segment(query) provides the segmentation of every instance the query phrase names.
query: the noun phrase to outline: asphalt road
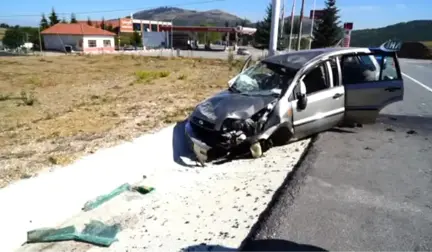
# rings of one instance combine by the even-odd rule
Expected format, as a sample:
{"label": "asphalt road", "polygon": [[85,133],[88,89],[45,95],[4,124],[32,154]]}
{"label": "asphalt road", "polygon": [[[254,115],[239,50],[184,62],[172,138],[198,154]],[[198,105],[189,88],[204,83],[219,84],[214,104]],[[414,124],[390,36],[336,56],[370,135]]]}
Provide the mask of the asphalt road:
{"label": "asphalt road", "polygon": [[394,104],[383,110],[378,122],[373,125],[365,125],[361,128],[345,128],[320,134],[308,154],[291,179],[286,184],[267,215],[245,244],[244,251],[263,250],[284,251],[288,250],[305,251],[333,250],[340,251],[391,250],[404,251],[408,250],[421,251],[432,250],[432,86],[432,63],[427,61],[401,60],[401,68],[404,73],[405,87],[405,101]]}

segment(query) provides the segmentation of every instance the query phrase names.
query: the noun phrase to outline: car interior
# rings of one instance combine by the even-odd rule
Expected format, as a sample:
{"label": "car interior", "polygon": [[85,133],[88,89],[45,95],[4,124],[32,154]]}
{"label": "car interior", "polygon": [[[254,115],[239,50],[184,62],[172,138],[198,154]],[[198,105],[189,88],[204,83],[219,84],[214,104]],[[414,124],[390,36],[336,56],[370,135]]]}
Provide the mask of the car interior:
{"label": "car interior", "polygon": [[323,90],[328,88],[330,86],[327,84],[324,65],[320,65],[308,73],[307,73],[304,79],[303,80],[306,86],[306,87],[307,94],[315,93],[315,92]]}

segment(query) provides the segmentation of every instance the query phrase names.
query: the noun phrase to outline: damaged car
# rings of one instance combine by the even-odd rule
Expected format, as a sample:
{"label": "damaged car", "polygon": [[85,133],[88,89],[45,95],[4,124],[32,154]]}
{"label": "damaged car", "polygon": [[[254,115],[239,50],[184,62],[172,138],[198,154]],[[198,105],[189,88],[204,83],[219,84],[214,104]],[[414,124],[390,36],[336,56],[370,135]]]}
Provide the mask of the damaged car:
{"label": "damaged car", "polygon": [[396,52],[379,48],[322,48],[318,49],[296,51],[272,56],[254,63],[250,56],[239,74],[228,82],[228,88],[210,97],[198,104],[186,122],[186,133],[198,160],[202,164],[215,158],[229,155],[237,150],[246,150],[255,158],[259,157],[271,146],[285,144],[347,123],[361,124],[374,123],[380,111],[389,104],[403,100],[404,86]]}

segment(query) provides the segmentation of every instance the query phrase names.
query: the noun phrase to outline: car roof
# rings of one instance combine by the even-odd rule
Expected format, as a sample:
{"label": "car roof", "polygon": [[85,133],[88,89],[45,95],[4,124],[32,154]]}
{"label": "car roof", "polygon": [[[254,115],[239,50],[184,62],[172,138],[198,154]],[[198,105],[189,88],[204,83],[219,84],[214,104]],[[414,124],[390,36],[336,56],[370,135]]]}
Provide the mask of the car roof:
{"label": "car roof", "polygon": [[336,47],[330,48],[322,48],[306,50],[287,52],[277,55],[271,56],[262,60],[262,62],[280,65],[294,70],[298,70],[304,66],[308,62],[320,56],[323,56],[334,53],[339,54],[350,53],[358,51],[362,51],[368,48],[358,48]]}

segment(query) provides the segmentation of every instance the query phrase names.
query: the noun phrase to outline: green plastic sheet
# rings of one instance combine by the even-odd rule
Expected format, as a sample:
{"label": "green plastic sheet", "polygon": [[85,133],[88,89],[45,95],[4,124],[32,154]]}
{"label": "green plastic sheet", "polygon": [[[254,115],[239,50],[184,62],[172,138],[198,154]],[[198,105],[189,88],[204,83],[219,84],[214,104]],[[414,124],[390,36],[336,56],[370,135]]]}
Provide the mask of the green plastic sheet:
{"label": "green plastic sheet", "polygon": [[49,242],[66,241],[71,240],[84,242],[89,243],[95,245],[107,247],[117,240],[116,236],[120,229],[120,224],[107,225],[99,221],[92,220],[89,224],[86,224],[82,232],[78,232],[74,226],[69,226],[62,228],[57,229],[47,228],[38,229],[27,232],[27,242],[30,243]]}
{"label": "green plastic sheet", "polygon": [[96,208],[120,194],[126,191],[136,191],[141,194],[146,194],[154,190],[154,187],[138,186],[132,187],[130,184],[126,183],[118,187],[109,193],[104,195],[99,196],[94,200],[89,201],[85,203],[84,207],[81,209],[84,211],[89,211]]}

